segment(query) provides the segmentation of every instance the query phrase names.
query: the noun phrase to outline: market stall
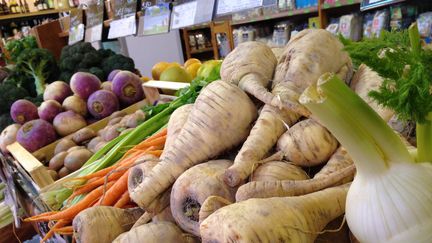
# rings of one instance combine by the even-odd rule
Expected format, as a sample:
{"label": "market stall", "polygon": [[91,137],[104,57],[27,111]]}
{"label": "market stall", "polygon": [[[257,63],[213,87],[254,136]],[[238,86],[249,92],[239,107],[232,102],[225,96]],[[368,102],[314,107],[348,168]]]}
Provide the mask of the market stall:
{"label": "market stall", "polygon": [[[420,1],[288,1],[199,1],[146,1],[139,5],[134,1],[91,1],[74,4],[66,16],[34,27],[31,35],[6,38],[3,47],[5,65],[0,84],[1,133],[0,138],[0,229],[6,242],[80,242],[84,243],[137,242],[430,242],[432,238],[432,165],[432,126],[431,70],[432,4]],[[158,56],[158,49],[174,39],[178,53]],[[120,49],[106,47],[107,39],[119,41]],[[145,62],[140,61],[142,51],[153,56]],[[153,49],[146,44],[156,40]]]}

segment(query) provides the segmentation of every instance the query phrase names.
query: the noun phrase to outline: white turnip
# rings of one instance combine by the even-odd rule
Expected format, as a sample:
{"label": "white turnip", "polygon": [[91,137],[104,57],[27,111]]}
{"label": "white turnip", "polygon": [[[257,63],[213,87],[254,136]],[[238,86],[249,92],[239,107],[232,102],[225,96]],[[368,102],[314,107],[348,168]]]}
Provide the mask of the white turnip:
{"label": "white turnip", "polygon": [[13,124],[8,126],[1,132],[0,137],[0,148],[1,152],[5,153],[9,153],[8,149],[7,151],[7,146],[15,142],[17,133],[21,126],[22,125],[17,124]]}
{"label": "white turnip", "polygon": [[98,77],[92,74],[83,72],[76,72],[71,78],[70,82],[70,86],[74,94],[84,100],[87,100],[90,95],[101,88],[101,83]]}
{"label": "white turnip", "polygon": [[87,106],[88,110],[92,116],[98,119],[101,119],[107,117],[113,113],[114,112],[119,110],[119,104],[118,100],[116,96],[113,92],[105,90],[98,90],[89,96],[87,103]]}
{"label": "white turnip", "polygon": [[46,121],[41,119],[36,119],[38,120],[33,120],[26,123],[19,129],[16,138],[17,142],[21,144],[24,148],[30,152],[33,152],[55,141],[57,136],[55,131],[52,125]]}
{"label": "white turnip", "polygon": [[20,100],[15,101],[12,105],[10,109],[10,115],[14,122],[18,123],[19,124],[23,124],[29,121],[33,120],[38,119],[38,113],[37,106],[33,104],[33,103],[29,101],[24,99],[20,99]]}
{"label": "white turnip", "polygon": [[54,118],[53,123],[55,129],[57,133],[61,136],[66,136],[73,133],[86,126],[87,125],[85,119],[80,115],[72,111],[67,111],[59,114]]}
{"label": "white turnip", "polygon": [[56,116],[63,111],[62,105],[58,102],[54,100],[46,100],[48,101],[44,101],[39,107],[38,110],[38,114],[40,118],[49,122],[52,122],[55,117]]}
{"label": "white turnip", "polygon": [[71,95],[72,95],[72,91],[68,84],[62,81],[56,81],[46,86],[43,96],[44,101],[53,100],[57,101],[57,102],[61,103],[65,100],[64,99]]}

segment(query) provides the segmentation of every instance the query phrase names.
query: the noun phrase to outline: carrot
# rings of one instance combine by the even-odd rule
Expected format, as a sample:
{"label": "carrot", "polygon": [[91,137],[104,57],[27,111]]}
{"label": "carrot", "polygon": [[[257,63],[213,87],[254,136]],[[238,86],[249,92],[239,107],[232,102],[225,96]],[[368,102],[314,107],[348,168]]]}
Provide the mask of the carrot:
{"label": "carrot", "polygon": [[71,226],[68,226],[60,228],[54,230],[56,234],[57,233],[63,235],[69,235],[73,234],[73,227]]}
{"label": "carrot", "polygon": [[157,156],[155,157],[160,157],[164,150],[156,150],[152,151],[148,151],[147,154],[151,154]]}
{"label": "carrot", "polygon": [[101,177],[96,180],[95,180],[90,183],[85,184],[76,189],[71,195],[68,199],[68,201],[72,200],[74,198],[79,195],[89,192],[98,187],[105,184],[105,181],[110,182],[114,181],[118,179],[124,174],[126,170],[120,170],[116,172],[115,172],[108,176],[108,178],[104,177]]}
{"label": "carrot", "polygon": [[114,207],[118,208],[122,208],[127,205],[130,201],[129,191],[125,191],[121,197],[114,205]]}
{"label": "carrot", "polygon": [[72,221],[68,220],[59,220],[54,224],[43,238],[41,241],[41,242],[45,242],[46,241],[54,235],[56,229],[64,226],[65,225],[69,224]]}
{"label": "carrot", "polygon": [[[147,211],[152,212],[157,203],[152,203],[160,197],[185,170],[197,164],[217,156],[223,152],[240,144],[248,135],[251,125],[255,120],[257,116],[256,107],[247,95],[240,89],[236,86],[222,81],[216,81],[211,83],[202,90],[197,99],[192,109],[186,122],[177,137],[175,142],[170,148],[164,149],[163,158],[159,164],[155,166],[149,175],[142,180],[137,187],[129,191],[131,199]],[[232,104],[236,104],[234,108]],[[236,119],[232,119],[235,115]]]}
{"label": "carrot", "polygon": [[82,177],[76,178],[79,179],[86,179],[88,180],[97,177],[101,177],[106,175],[111,171],[123,165],[124,166],[128,166],[134,162],[134,158],[135,159],[142,155],[142,153],[136,153],[135,155],[127,158],[123,159],[116,164],[101,170],[91,174]]}
{"label": "carrot", "polygon": [[[25,219],[24,221],[28,222],[35,221],[44,221],[55,220],[68,219],[72,219],[80,212],[89,206],[94,200],[102,195],[105,189],[105,185],[102,185],[85,196],[81,201],[74,205],[62,211],[52,215],[46,216],[36,216],[29,218]],[[113,182],[109,182],[106,186],[107,189],[111,188],[111,186],[115,183]]]}
{"label": "carrot", "polygon": [[158,146],[164,144],[166,140],[167,136],[165,134],[164,136],[156,138],[150,141],[146,141],[146,142],[134,147],[140,149],[149,147],[154,146]]}
{"label": "carrot", "polygon": [[101,206],[112,206],[122,195],[128,188],[128,180],[129,170],[121,176],[113,185],[110,189],[106,191],[106,192],[102,197],[99,204]]}
{"label": "carrot", "polygon": [[342,186],[334,187],[302,196],[281,198],[277,197],[261,199],[252,199],[245,201],[228,205],[217,210],[201,222],[200,227],[200,231],[202,242],[229,242],[239,238],[243,242],[294,242],[313,243],[318,235],[330,221],[342,215],[345,211],[346,196],[349,188],[348,183]]}

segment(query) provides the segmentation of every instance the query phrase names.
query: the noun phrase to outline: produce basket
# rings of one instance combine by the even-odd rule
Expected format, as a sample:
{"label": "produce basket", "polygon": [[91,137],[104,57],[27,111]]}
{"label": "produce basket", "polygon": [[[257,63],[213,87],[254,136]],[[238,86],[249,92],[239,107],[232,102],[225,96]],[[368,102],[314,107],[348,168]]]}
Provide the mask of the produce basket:
{"label": "produce basket", "polygon": [[[27,172],[39,191],[48,188],[52,189],[57,184],[61,184],[62,181],[72,178],[84,168],[82,168],[61,179],[54,182],[48,171],[44,165],[44,161],[49,161],[53,156],[55,147],[61,139],[69,138],[73,135],[68,135],[32,153],[29,152],[16,142],[8,146],[8,149],[13,157],[16,161],[16,166],[20,168],[23,172]],[[150,104],[154,104],[159,100],[172,100],[176,97],[160,94],[159,92],[159,88],[175,90],[188,86],[188,83],[153,81],[149,81],[143,84],[143,89],[146,96],[146,99],[132,105],[122,110],[125,114],[130,114],[144,106]],[[109,123],[109,118],[105,118],[86,127],[96,132],[104,128]]]}

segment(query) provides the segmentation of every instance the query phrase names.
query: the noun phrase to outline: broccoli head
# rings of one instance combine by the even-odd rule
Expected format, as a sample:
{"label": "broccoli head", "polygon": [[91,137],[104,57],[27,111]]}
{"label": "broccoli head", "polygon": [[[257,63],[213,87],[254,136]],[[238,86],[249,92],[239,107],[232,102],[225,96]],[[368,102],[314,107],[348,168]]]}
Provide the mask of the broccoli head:
{"label": "broccoli head", "polygon": [[14,102],[19,99],[22,99],[28,96],[29,96],[29,94],[26,89],[22,88],[23,87],[18,87],[13,83],[9,81],[6,81],[0,84],[0,114],[9,114],[10,108],[13,103]]}
{"label": "broccoli head", "polygon": [[119,54],[115,54],[103,60],[102,64],[102,68],[105,73],[108,74],[113,70],[118,69],[123,70],[127,70],[133,72],[135,69],[135,65],[133,59],[130,58]]}
{"label": "broccoli head", "polygon": [[102,82],[106,79],[106,75],[104,71],[101,68],[97,67],[93,67],[89,69],[89,72],[94,75],[98,77]]}
{"label": "broccoli head", "polygon": [[14,123],[14,122],[10,116],[9,114],[3,114],[1,115],[0,116],[0,131],[2,131],[8,126]]}
{"label": "broccoli head", "polygon": [[44,90],[45,84],[56,79],[57,77],[58,69],[55,58],[51,52],[46,49],[36,48],[38,49],[27,49],[23,51],[20,55],[17,60],[16,67],[16,73],[20,74],[32,76],[34,80],[35,88],[37,95],[43,94]]}
{"label": "broccoli head", "polygon": [[110,49],[99,49],[98,52],[101,56],[101,57],[105,59],[106,58],[111,57],[109,56],[115,55],[115,52]]}

